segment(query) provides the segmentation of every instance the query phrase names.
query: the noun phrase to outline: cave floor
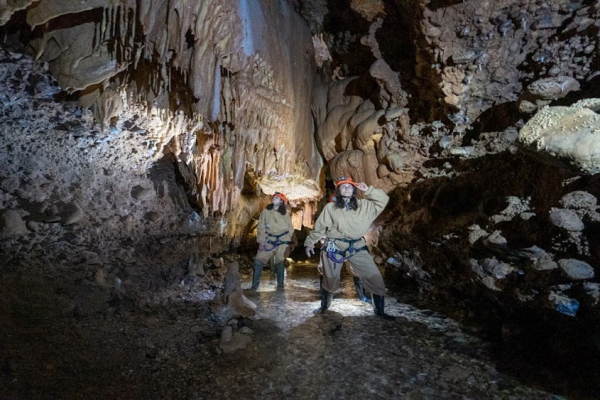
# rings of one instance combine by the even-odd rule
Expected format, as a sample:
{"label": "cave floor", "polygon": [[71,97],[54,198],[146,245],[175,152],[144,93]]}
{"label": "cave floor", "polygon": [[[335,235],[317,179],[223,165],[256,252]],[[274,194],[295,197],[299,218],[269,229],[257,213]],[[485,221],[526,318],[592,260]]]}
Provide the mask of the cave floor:
{"label": "cave floor", "polygon": [[[277,291],[269,270],[264,271],[259,291],[255,295],[246,290],[249,299],[257,305],[255,316],[238,320],[233,330],[246,337],[237,351],[222,351],[219,345],[222,327],[212,319],[207,302],[183,301],[161,306],[84,315],[70,313],[57,318],[49,296],[43,296],[43,287],[55,292],[42,278],[28,279],[3,273],[0,287],[4,292],[0,306],[0,399],[7,399],[372,399],[557,399],[561,397],[530,387],[497,370],[492,359],[490,345],[461,331],[457,323],[433,311],[416,308],[390,297],[386,298],[386,312],[398,317],[394,322],[374,317],[371,306],[356,299],[351,277],[344,272],[341,291],[335,295],[330,311],[322,315],[312,315],[318,304],[318,279],[314,265],[302,263],[288,266],[285,290]],[[242,288],[249,288],[251,276],[242,275]]]}

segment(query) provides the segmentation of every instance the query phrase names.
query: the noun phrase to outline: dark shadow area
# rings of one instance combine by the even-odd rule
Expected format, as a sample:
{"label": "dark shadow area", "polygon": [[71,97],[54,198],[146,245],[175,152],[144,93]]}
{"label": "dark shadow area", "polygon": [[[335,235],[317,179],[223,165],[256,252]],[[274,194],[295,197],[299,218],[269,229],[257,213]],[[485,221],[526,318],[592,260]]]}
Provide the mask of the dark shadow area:
{"label": "dark shadow area", "polygon": [[[385,17],[383,25],[376,31],[376,38],[381,52],[384,59],[392,69],[398,73],[401,82],[404,87],[410,85],[410,81],[414,76],[414,65],[416,57],[416,51],[414,42],[417,29],[415,25],[420,19],[421,10],[410,2],[395,0],[395,1],[385,1]],[[409,27],[413,29],[406,29],[399,35],[399,27]]]}
{"label": "dark shadow area", "polygon": [[363,75],[349,82],[345,89],[344,94],[346,96],[356,96],[371,100],[377,109],[382,108],[380,92],[380,88],[377,82],[368,74],[363,74]]}
{"label": "dark shadow area", "polygon": [[[405,303],[451,316],[461,324],[462,329],[487,343],[491,347],[490,359],[500,371],[516,378],[522,383],[573,399],[595,400],[600,389],[600,377],[597,372],[600,367],[600,353],[598,344],[600,322],[592,304],[582,304],[576,317],[565,316],[552,310],[542,311],[533,304],[524,305],[492,293],[484,288],[476,289],[465,283],[455,280],[451,289],[446,293],[440,292],[425,299],[420,292],[423,284],[417,284],[419,278],[410,271],[401,268],[393,271],[386,271],[387,285],[393,295]],[[543,286],[543,280],[529,275],[527,279]],[[463,266],[454,263],[450,268],[460,270]],[[515,276],[508,279],[519,279]]]}
{"label": "dark shadow area", "polygon": [[431,0],[427,6],[431,10],[435,11],[440,8],[450,7],[451,6],[463,3],[465,1],[463,0]]}
{"label": "dark shadow area", "polygon": [[[441,88],[441,75],[431,67],[437,63],[431,52],[427,51],[429,47],[419,22],[423,20],[423,9],[418,2],[395,0],[385,2],[385,11],[386,15],[383,26],[377,31],[376,35],[383,58],[397,74],[404,90],[410,93],[418,93],[418,96],[408,96],[408,106],[411,123],[421,122],[430,123],[436,120],[452,125],[447,116],[458,111],[454,106],[441,106],[438,99],[446,97]],[[431,2],[427,7],[433,9],[453,5],[459,1],[438,2],[437,7],[433,8]],[[399,34],[399,27],[402,27],[402,35]],[[420,60],[416,64],[415,60]]]}
{"label": "dark shadow area", "polygon": [[572,399],[597,399],[600,388],[600,353],[597,345],[592,342],[589,338],[598,338],[598,321],[590,320],[591,315],[586,315],[586,309],[581,309],[577,317],[548,312],[540,314],[539,310],[534,313],[516,313],[511,315],[512,320],[504,323],[501,328],[503,342],[495,348],[495,355],[499,369],[535,386],[545,388],[555,393],[561,393]]}
{"label": "dark shadow area", "polygon": [[466,132],[462,140],[462,145],[467,146],[471,144],[473,140],[478,140],[480,135],[487,132],[501,132],[514,125],[521,119],[523,119],[523,115],[519,111],[517,102],[507,102],[491,107],[482,113]]}
{"label": "dark shadow area", "polygon": [[[581,189],[597,197],[600,193],[600,179],[593,176],[577,176],[573,172],[540,162],[520,152],[513,154],[507,152],[458,162],[453,169],[461,175],[451,179],[442,177],[419,182],[392,192],[386,222],[379,245],[384,253],[394,257],[386,266],[386,283],[400,299],[404,295],[398,292],[413,293],[402,300],[421,308],[429,308],[450,316],[460,322],[465,330],[488,342],[494,349],[493,358],[498,368],[528,384],[575,399],[590,399],[600,392],[600,380],[597,373],[600,357],[600,316],[593,297],[585,293],[584,283],[568,279],[558,267],[553,270],[537,270],[525,249],[535,246],[552,250],[554,259],[571,258],[580,252],[568,241],[567,234],[549,220],[549,211],[558,205],[565,194]],[[494,259],[516,268],[503,279],[494,280],[497,290],[486,287],[472,270],[472,260]],[[572,317],[559,312],[556,305],[548,299],[548,288],[565,285],[564,295],[581,301],[576,316]],[[531,215],[492,222],[489,217],[500,215],[510,204],[508,196],[527,199]],[[590,256],[581,255],[576,258],[593,265],[598,253],[598,225],[586,220],[585,237],[590,248]],[[497,229],[507,244],[486,242],[481,238],[471,244],[465,234],[475,223],[489,234]],[[403,262],[398,254],[408,255],[408,262]]]}
{"label": "dark shadow area", "polygon": [[195,176],[188,166],[177,162],[172,154],[168,153],[153,164],[148,173],[148,177],[152,180],[154,186],[154,190],[159,197],[169,195],[173,202],[185,210],[189,205],[197,211],[201,212],[201,206],[198,202],[198,198],[195,187],[190,183],[195,181]]}
{"label": "dark shadow area", "polygon": [[360,43],[360,37],[368,33],[370,23],[364,18],[350,7],[348,0],[328,0],[327,3],[328,12],[323,19],[323,29],[331,35],[333,39],[333,47],[330,49],[333,60],[333,65],[341,67],[343,76],[359,76],[367,72],[370,66],[375,60],[370,48]]}
{"label": "dark shadow area", "polygon": [[576,91],[569,92],[564,98],[554,101],[550,106],[570,106],[576,102],[583,99],[592,98],[596,98],[600,97],[600,75],[599,75],[582,84],[580,90]]}

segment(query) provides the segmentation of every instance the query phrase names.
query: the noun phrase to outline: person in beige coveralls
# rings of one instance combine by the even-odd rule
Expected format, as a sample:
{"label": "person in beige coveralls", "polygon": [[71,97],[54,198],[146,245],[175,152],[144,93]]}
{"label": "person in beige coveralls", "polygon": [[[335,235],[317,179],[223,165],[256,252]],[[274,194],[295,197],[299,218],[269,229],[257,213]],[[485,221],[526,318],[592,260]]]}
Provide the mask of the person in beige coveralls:
{"label": "person in beige coveralls", "polygon": [[284,285],[284,276],[285,272],[284,265],[287,250],[292,251],[296,244],[293,225],[286,208],[287,198],[283,193],[275,192],[271,197],[271,204],[267,206],[260,215],[257,230],[257,241],[259,245],[259,249],[255,257],[254,264],[254,272],[251,290],[255,291],[258,289],[263,268],[264,265],[268,263],[271,257],[274,257],[274,265],[276,270],[277,280],[277,289],[283,289]]}
{"label": "person in beige coveralls", "polygon": [[[319,216],[312,231],[307,237],[304,244],[307,256],[311,257],[314,253],[314,244],[326,236],[326,247],[321,252],[321,261],[323,268],[323,275],[321,291],[321,306],[317,312],[323,313],[329,308],[333,292],[339,288],[340,282],[340,272],[344,261],[348,261],[351,265],[354,272],[361,280],[365,290],[371,293],[374,307],[375,315],[391,320],[396,318],[385,313],[384,308],[385,285],[381,274],[367,248],[364,236],[375,218],[381,214],[390,199],[384,191],[370,186],[363,182],[357,183],[350,178],[341,178],[336,184],[336,196],[335,201],[327,204]],[[357,188],[365,193],[367,199],[356,199]]]}

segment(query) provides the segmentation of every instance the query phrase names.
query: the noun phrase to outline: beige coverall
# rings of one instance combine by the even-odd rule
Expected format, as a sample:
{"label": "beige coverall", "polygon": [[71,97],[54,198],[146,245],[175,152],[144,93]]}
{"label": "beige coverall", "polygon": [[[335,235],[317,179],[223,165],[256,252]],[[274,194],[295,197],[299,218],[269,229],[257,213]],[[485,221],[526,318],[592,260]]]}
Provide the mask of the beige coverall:
{"label": "beige coverall", "polygon": [[[346,250],[350,244],[336,239],[362,239],[352,245],[356,250],[367,245],[364,237],[371,224],[384,209],[390,199],[384,192],[371,186],[365,191],[366,199],[358,199],[358,210],[348,210],[335,207],[334,203],[328,203],[319,216],[312,231],[305,240],[305,247],[313,247],[322,237],[326,237],[329,241],[333,240],[337,250]],[[385,286],[381,273],[367,249],[354,253],[347,261],[351,264],[354,273],[360,278],[365,289],[373,294],[385,296]],[[323,265],[324,275],[322,285],[325,290],[333,294],[340,286],[340,273],[343,262],[337,263],[331,260],[323,248],[321,252],[321,261]]]}
{"label": "beige coverall", "polygon": [[[278,240],[282,242],[292,242],[294,230],[289,212],[282,216],[279,211],[264,209],[260,215],[257,230],[257,243],[265,245],[268,250],[258,250],[255,259],[266,265],[273,254],[275,264],[285,261],[286,254],[289,244],[284,244],[274,247],[275,245],[266,241],[275,242],[279,234]],[[288,232],[282,235],[283,232]]]}

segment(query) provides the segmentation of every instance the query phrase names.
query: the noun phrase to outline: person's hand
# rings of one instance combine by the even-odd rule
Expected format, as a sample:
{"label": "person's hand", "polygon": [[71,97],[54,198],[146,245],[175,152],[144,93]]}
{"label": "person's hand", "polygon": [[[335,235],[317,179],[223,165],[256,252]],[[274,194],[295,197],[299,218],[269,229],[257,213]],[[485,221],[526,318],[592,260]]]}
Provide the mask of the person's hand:
{"label": "person's hand", "polygon": [[318,267],[317,265],[318,273],[321,275],[323,275],[323,266],[322,262],[319,262]]}
{"label": "person's hand", "polygon": [[359,190],[364,191],[368,190],[369,187],[370,186],[363,182],[361,182],[356,185],[356,186]]}
{"label": "person's hand", "polygon": [[289,245],[289,252],[291,253],[295,250],[296,246],[296,245],[292,243],[292,244]]}
{"label": "person's hand", "polygon": [[259,243],[259,250],[261,251],[265,251],[265,244],[263,243]]}
{"label": "person's hand", "polygon": [[315,254],[314,247],[310,246],[312,247],[306,247],[305,250],[307,257],[310,257]]}

